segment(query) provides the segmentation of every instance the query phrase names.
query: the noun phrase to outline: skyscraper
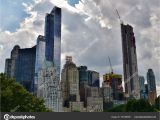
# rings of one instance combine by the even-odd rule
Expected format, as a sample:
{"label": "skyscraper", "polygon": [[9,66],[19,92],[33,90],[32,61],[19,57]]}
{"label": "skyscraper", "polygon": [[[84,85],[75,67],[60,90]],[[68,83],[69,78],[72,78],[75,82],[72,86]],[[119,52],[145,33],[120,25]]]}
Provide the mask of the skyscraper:
{"label": "skyscraper", "polygon": [[143,76],[139,76],[140,89],[140,98],[145,98],[145,83],[144,85],[145,81],[145,80]]}
{"label": "skyscraper", "polygon": [[157,96],[156,89],[155,77],[154,73],[152,69],[148,69],[147,76],[148,90],[148,97],[151,104],[154,104],[155,100]]}
{"label": "skyscraper", "polygon": [[45,61],[45,40],[44,36],[40,35],[39,35],[37,39],[36,51],[36,55],[35,68],[34,84],[34,91],[36,95],[37,90],[38,74],[39,71],[42,70],[44,59]]}
{"label": "skyscraper", "polygon": [[61,54],[61,8],[55,7],[54,7],[50,14],[47,14],[45,18],[45,34],[46,46],[45,51],[46,61],[50,61],[54,63],[54,67],[56,67],[58,73],[58,70],[60,75],[60,66],[61,56],[60,58]]}
{"label": "skyscraper", "polygon": [[61,75],[62,91],[64,103],[64,106],[69,106],[69,101],[80,101],[79,90],[79,74],[78,70],[76,66],[72,61],[72,57],[70,56],[66,56],[66,62],[62,71]]}
{"label": "skyscraper", "polygon": [[88,82],[88,73],[87,66],[80,66],[79,68],[78,66],[79,76],[79,84],[81,85],[82,84],[86,84],[87,86]]}
{"label": "skyscraper", "polygon": [[11,77],[15,77],[13,78],[17,77],[15,76],[16,68],[16,64],[18,56],[19,49],[20,49],[19,45],[15,45],[11,52],[11,57],[8,59],[6,59],[5,66],[5,73]]}
{"label": "skyscraper", "polygon": [[5,69],[5,73],[11,77],[15,78],[17,82],[18,82],[24,86],[28,91],[33,92],[34,75],[35,67],[36,50],[36,46],[32,47],[33,48],[29,48],[19,49],[21,48],[17,45],[16,45],[11,52],[11,57],[10,59],[6,59]]}
{"label": "skyscraper", "polygon": [[[51,14],[47,14],[45,18],[45,61],[44,59],[42,70],[41,69],[38,73],[38,89],[37,87],[38,91],[37,90],[38,95],[36,96],[43,98],[47,107],[51,108],[53,111],[57,112],[61,112],[62,110],[61,89],[60,91],[60,71],[61,53],[61,8],[59,8],[55,6],[51,12],[49,13]],[[45,94],[42,94],[43,93]]]}
{"label": "skyscraper", "polygon": [[89,70],[88,71],[88,84],[89,86],[100,87],[99,73],[95,71]]}
{"label": "skyscraper", "polygon": [[140,97],[140,89],[139,85],[138,70],[137,63],[136,46],[135,39],[133,30],[132,26],[128,25],[124,25],[122,22],[121,26],[122,42],[123,61],[124,80],[125,86],[125,93],[128,94],[128,97],[133,98],[139,99]]}
{"label": "skyscraper", "polygon": [[36,46],[35,46],[31,48],[19,49],[18,56],[16,63],[16,68],[15,72],[16,80],[24,86],[28,91],[33,92],[34,90],[34,78],[35,66],[36,50]]}

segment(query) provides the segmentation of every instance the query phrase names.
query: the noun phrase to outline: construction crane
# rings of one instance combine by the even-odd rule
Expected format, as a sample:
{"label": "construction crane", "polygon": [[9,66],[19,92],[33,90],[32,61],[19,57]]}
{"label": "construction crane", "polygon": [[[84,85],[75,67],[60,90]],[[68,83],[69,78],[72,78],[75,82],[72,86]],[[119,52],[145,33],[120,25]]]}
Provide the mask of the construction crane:
{"label": "construction crane", "polygon": [[116,13],[121,24],[123,23],[123,22],[117,9],[115,8],[114,7],[111,1],[109,0],[110,5],[111,4],[113,11],[114,9]]}
{"label": "construction crane", "polygon": [[108,57],[109,63],[110,64],[111,74],[113,74],[113,70],[112,66],[109,55]]}

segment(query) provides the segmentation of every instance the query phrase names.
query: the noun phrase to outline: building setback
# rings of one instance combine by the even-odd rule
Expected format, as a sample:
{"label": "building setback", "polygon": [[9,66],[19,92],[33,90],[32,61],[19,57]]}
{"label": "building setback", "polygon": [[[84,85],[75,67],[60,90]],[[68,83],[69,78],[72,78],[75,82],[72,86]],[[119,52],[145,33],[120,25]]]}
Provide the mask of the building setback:
{"label": "building setback", "polygon": [[125,92],[127,96],[128,94],[128,97],[138,99],[140,98],[140,89],[139,85],[138,70],[137,63],[136,46],[135,39],[133,30],[132,26],[128,25],[124,25],[122,22],[121,27],[122,43],[123,62],[124,81],[125,87]]}

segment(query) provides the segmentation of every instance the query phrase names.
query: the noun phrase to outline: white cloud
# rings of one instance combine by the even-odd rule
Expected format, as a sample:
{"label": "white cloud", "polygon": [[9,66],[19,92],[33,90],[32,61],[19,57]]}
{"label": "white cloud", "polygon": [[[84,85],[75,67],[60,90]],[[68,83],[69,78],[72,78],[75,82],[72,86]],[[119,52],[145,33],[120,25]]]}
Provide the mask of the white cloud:
{"label": "white cloud", "polygon": [[139,70],[139,74],[146,76],[147,68],[153,68],[156,76],[157,84],[160,84],[160,62],[159,64],[160,59],[159,55],[160,49],[159,36],[160,30],[159,32],[160,27],[158,26],[160,17],[159,15],[160,9],[158,5],[158,0],[149,1],[141,0],[142,1],[136,0],[118,0],[120,1],[112,0],[111,2],[104,0],[84,0],[76,4],[75,8],[71,6],[64,0],[35,0],[34,4],[21,3],[25,6],[25,10],[30,16],[26,18],[21,24],[20,22],[20,28],[15,32],[1,31],[0,36],[1,40],[0,41],[0,59],[1,64],[0,67],[0,71],[3,71],[4,67],[4,62],[5,58],[9,57],[11,50],[15,44],[19,44],[22,47],[29,47],[33,46],[36,42],[36,37],[40,34],[44,35],[44,24],[45,14],[51,11],[54,5],[61,7],[63,11],[62,14],[62,67],[65,59],[65,55],[72,55],[74,60],[77,65],[87,65],[89,69],[93,69],[99,71],[101,75],[108,71],[109,67],[107,57],[110,56],[114,70],[117,72],[122,74],[122,55],[120,27],[117,15],[116,16],[115,8],[117,8],[124,22],[133,25],[136,39],[136,40]]}

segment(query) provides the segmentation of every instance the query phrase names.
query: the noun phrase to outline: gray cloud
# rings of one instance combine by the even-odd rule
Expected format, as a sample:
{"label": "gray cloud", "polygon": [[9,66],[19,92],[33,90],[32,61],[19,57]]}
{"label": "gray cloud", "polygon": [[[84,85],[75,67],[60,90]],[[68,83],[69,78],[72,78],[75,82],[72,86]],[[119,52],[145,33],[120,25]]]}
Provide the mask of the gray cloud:
{"label": "gray cloud", "polygon": [[158,34],[160,26],[158,26],[160,17],[159,15],[160,9],[158,5],[158,0],[152,0],[154,1],[146,0],[123,0],[115,1],[117,0],[112,0],[111,3],[104,0],[86,0],[76,5],[76,8],[72,8],[71,6],[65,6],[65,3],[61,0],[62,4],[55,1],[46,0],[42,0],[42,1],[31,6],[27,6],[32,8],[26,12],[31,15],[24,20],[21,24],[20,29],[13,33],[8,33],[5,31],[1,31],[0,37],[1,35],[0,46],[0,54],[1,60],[0,71],[2,72],[4,68],[4,59],[9,56],[11,50],[15,44],[19,44],[23,47],[30,47],[35,44],[36,38],[38,34],[44,34],[44,23],[45,13],[50,12],[54,5],[52,3],[59,6],[62,6],[63,11],[62,16],[62,65],[63,67],[65,55],[72,55],[74,60],[77,65],[87,65],[89,69],[93,69],[98,71],[103,75],[104,73],[109,71],[109,64],[107,58],[109,55],[115,72],[122,74],[122,55],[121,40],[120,25],[115,11],[113,7],[118,9],[121,16],[124,22],[133,25],[136,39],[138,62],[139,74],[146,77],[147,69],[152,67],[156,76],[157,83],[160,87],[160,58],[157,51],[160,51],[160,46]]}

